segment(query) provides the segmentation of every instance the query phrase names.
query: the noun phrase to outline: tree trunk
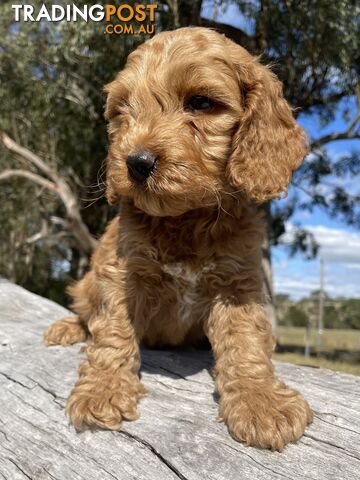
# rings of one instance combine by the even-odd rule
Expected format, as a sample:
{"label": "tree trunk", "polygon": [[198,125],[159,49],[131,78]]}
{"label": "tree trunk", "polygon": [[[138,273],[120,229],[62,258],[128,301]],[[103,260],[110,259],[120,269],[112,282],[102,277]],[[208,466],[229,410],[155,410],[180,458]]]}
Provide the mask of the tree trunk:
{"label": "tree trunk", "polygon": [[201,16],[200,16],[202,5],[202,0],[194,0],[191,4],[187,2],[182,1],[178,2],[179,4],[179,22],[182,27],[193,26],[201,26]]}

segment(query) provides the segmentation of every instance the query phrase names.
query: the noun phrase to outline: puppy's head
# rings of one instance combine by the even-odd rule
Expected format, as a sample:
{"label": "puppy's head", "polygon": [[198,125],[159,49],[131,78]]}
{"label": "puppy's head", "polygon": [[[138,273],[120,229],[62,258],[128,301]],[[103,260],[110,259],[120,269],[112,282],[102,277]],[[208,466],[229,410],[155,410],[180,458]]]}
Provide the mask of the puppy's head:
{"label": "puppy's head", "polygon": [[122,195],[132,197],[136,206],[152,216],[179,215],[191,209],[217,204],[219,196],[227,192],[260,202],[273,198],[285,191],[293,173],[307,152],[306,138],[301,128],[296,124],[289,106],[282,96],[281,84],[272,73],[245,50],[216,32],[202,28],[185,28],[170,32],[160,33],[130,54],[126,66],[112,83],[106,86],[107,97],[106,116],[109,122],[110,145],[108,159],[107,196],[110,203],[116,203]]}

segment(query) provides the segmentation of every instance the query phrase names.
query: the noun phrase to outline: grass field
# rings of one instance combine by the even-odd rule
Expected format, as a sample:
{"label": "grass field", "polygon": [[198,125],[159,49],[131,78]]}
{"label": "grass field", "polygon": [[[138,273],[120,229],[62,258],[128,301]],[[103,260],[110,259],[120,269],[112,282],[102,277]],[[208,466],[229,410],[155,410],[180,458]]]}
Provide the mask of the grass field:
{"label": "grass field", "polygon": [[[330,329],[332,330],[324,330],[321,341],[321,352],[325,353],[329,353],[337,351],[347,351],[351,353],[347,356],[357,358],[356,353],[360,353],[360,330]],[[321,367],[349,373],[356,375],[360,375],[360,363],[356,361],[331,360],[323,356],[317,357],[306,357],[300,353],[284,352],[284,353],[274,353],[274,359],[281,361],[302,365],[307,365],[315,367]],[[304,348],[305,342],[305,328],[297,327],[285,327],[279,326],[277,332],[278,342],[281,346],[288,347],[295,347]],[[316,352],[316,331],[310,331],[310,344],[312,353]]]}
{"label": "grass field", "polygon": [[307,358],[302,355],[294,353],[273,353],[273,359],[279,361],[286,362],[299,365],[305,365],[315,367],[320,367],[329,369],[348,373],[360,376],[360,364],[354,364],[346,362],[328,360],[322,357],[319,358],[315,357],[311,357]]}
{"label": "grass field", "polygon": [[[360,330],[342,329],[327,329],[329,330],[324,330],[321,343],[323,351],[344,350],[355,352],[360,352]],[[305,328],[297,327],[285,327],[279,326],[277,330],[278,341],[281,345],[296,346],[304,347],[305,343]],[[314,349],[316,345],[316,331],[313,329],[310,334],[310,344]]]}

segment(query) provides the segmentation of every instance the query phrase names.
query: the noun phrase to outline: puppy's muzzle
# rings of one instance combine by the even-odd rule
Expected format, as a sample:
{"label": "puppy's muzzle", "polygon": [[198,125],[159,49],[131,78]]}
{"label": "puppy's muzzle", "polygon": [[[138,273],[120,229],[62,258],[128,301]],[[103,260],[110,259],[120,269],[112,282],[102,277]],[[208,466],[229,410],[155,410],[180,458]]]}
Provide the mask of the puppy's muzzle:
{"label": "puppy's muzzle", "polygon": [[157,161],[157,157],[152,152],[145,150],[139,150],[133,154],[129,155],[126,162],[129,174],[131,178],[137,182],[141,183],[145,181],[150,175],[153,171],[155,167]]}

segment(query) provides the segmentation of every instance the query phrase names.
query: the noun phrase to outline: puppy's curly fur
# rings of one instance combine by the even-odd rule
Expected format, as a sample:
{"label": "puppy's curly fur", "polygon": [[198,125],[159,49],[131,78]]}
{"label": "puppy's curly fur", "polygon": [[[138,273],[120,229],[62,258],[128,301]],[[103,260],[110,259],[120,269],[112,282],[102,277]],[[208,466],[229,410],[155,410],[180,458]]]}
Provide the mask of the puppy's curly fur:
{"label": "puppy's curly fur", "polygon": [[[110,141],[107,169],[107,197],[110,203],[122,203],[121,214],[110,223],[92,259],[90,270],[83,279],[69,289],[77,316],[55,322],[45,333],[45,344],[69,344],[84,340],[89,332],[91,338],[86,348],[87,359],[79,368],[80,377],[68,399],[67,410],[73,424],[80,429],[91,425],[118,430],[122,419],[137,419],[137,402],[145,392],[138,375],[140,364],[139,344],[156,345],[178,345],[209,338],[216,361],[215,376],[220,415],[235,438],[248,444],[278,450],[301,436],[312,415],[309,406],[297,391],[290,389],[275,377],[271,358],[274,340],[262,306],[261,249],[264,227],[258,204],[284,193],[293,173],[307,153],[307,142],[303,131],[295,122],[290,108],[282,95],[282,86],[271,71],[262,65],[244,49],[214,31],[202,28],[186,28],[159,34],[136,49],[129,57],[125,68],[106,89],[108,96],[106,110]],[[129,155],[144,149],[157,157],[156,168],[144,183],[138,183],[128,174],[126,162]],[[190,108],[194,96],[211,100],[204,107]]]}

